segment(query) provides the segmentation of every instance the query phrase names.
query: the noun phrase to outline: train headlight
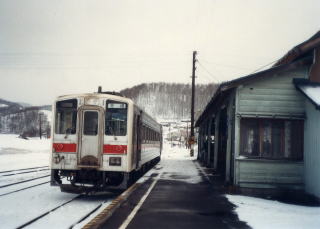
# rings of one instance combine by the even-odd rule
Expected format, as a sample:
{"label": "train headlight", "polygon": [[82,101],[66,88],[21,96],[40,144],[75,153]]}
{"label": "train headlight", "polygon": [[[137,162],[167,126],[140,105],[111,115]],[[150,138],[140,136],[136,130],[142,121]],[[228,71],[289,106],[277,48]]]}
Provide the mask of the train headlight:
{"label": "train headlight", "polygon": [[121,166],[121,157],[110,157],[109,160],[109,165],[112,166]]}

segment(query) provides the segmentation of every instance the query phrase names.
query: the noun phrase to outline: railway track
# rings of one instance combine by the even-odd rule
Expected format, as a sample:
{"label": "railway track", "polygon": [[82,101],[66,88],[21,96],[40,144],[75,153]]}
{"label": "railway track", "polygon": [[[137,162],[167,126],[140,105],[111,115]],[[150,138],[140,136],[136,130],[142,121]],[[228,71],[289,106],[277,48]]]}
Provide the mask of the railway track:
{"label": "railway track", "polygon": [[[41,181],[41,179],[46,178],[50,176],[49,172],[49,166],[39,166],[37,167],[25,168],[21,169],[2,171],[0,171],[0,180],[1,184],[0,187],[1,191],[0,193],[0,197],[3,196],[13,193],[32,188],[41,185],[48,183],[50,182],[46,180],[45,182]],[[19,187],[19,185],[24,184],[25,183],[26,184]],[[36,181],[39,180],[39,182],[34,182],[32,181]],[[8,188],[8,191],[3,189]],[[28,182],[32,182],[29,185]]]}
{"label": "railway track", "polygon": [[36,167],[20,169],[14,170],[0,171],[0,176],[9,176],[21,174],[28,173],[37,172],[42,171],[49,170],[49,166],[39,166],[41,167]]}
{"label": "railway track", "polygon": [[0,176],[12,176],[17,175],[30,173],[34,173],[43,171],[47,171],[50,169],[48,168],[46,169],[40,169],[32,171],[28,171],[15,173],[12,173],[1,175]]}
{"label": "railway track", "polygon": [[0,186],[0,189],[3,188],[19,184],[28,182],[43,178],[48,177],[50,177],[50,175],[46,175],[38,177],[25,180],[19,181],[20,182],[11,183],[4,185]]}
{"label": "railway track", "polygon": [[[77,196],[53,208],[45,212],[21,225],[15,228],[20,229],[34,226],[31,224],[33,224],[40,220],[44,218],[48,215],[49,215],[49,213],[51,218],[53,216],[51,215],[57,211],[61,210],[68,205],[73,203],[78,200],[81,201],[81,199],[86,199],[89,197],[86,195],[77,195]],[[66,224],[66,228],[72,229],[74,226],[80,223],[84,220],[88,218],[88,217],[99,209],[103,204],[111,200],[108,198],[107,200],[103,200],[99,203],[92,209],[90,210],[86,213],[79,219],[72,223],[68,227]],[[115,195],[111,197],[114,198],[117,196]]]}
{"label": "railway track", "polygon": [[51,183],[49,182],[51,181],[46,181],[48,182],[44,182],[37,184],[26,187],[12,191],[6,193],[0,194],[0,197],[8,195],[14,193],[18,192],[32,188],[42,185]]}
{"label": "railway track", "polygon": [[44,217],[50,213],[55,211],[60,208],[66,205],[79,198],[80,198],[81,195],[79,195],[75,197],[68,201],[63,203],[64,204],[61,204],[54,208],[49,210],[34,218],[30,220],[22,225],[17,227],[17,229],[20,229],[25,227],[31,224]]}

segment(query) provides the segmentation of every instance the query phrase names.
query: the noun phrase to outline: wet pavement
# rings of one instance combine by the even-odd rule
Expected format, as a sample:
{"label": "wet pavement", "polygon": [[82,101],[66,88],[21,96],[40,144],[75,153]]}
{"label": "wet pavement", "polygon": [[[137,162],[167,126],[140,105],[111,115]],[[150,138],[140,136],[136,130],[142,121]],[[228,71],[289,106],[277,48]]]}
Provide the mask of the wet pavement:
{"label": "wet pavement", "polygon": [[[245,222],[240,221],[237,215],[233,210],[236,207],[224,197],[221,183],[210,179],[202,173],[200,167],[197,162],[192,162],[193,166],[196,167],[201,178],[199,183],[183,181],[191,174],[185,175],[181,169],[178,173],[172,172],[165,172],[160,169],[151,174],[150,178],[131,194],[129,198],[119,207],[101,228],[126,228],[130,229],[153,228],[158,229],[185,228],[183,229],[195,228],[250,228]],[[146,200],[142,203],[141,198]],[[154,187],[150,190],[150,186]],[[181,162],[183,167],[183,160]]]}

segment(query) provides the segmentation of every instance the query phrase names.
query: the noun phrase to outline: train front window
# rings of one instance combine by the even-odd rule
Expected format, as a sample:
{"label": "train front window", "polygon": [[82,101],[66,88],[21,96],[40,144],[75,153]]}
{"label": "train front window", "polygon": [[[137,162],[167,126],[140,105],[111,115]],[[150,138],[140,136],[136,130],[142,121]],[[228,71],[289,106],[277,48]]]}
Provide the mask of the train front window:
{"label": "train front window", "polygon": [[74,134],[76,133],[77,113],[77,100],[75,99],[69,99],[71,100],[59,101],[56,104],[55,129],[55,133],[58,134]]}
{"label": "train front window", "polygon": [[90,135],[94,136],[98,134],[98,112],[94,111],[86,111],[84,115],[84,135]]}
{"label": "train front window", "polygon": [[105,127],[105,134],[111,136],[125,136],[127,133],[127,109],[128,105],[125,103],[114,101],[108,100],[106,106]]}

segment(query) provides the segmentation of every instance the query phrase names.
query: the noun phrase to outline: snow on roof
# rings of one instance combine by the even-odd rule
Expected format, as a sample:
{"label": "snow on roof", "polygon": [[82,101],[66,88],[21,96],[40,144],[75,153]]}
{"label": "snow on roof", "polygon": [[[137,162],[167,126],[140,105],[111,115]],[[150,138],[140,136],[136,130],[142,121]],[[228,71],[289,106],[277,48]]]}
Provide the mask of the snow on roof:
{"label": "snow on roof", "polygon": [[320,85],[303,85],[299,86],[302,92],[318,106],[320,106]]}

